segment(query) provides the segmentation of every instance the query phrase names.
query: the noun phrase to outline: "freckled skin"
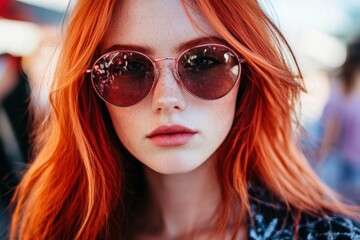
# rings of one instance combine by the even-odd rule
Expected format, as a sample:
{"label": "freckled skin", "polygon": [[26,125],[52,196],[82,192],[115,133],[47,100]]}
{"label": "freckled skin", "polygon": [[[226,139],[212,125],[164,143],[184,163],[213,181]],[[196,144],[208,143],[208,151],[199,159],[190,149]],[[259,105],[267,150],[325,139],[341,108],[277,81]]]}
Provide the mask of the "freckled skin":
{"label": "freckled skin", "polygon": [[[159,173],[166,174],[185,173],[197,168],[212,156],[228,134],[233,121],[237,94],[238,84],[232,89],[230,93],[221,99],[208,101],[199,99],[191,95],[179,85],[173,75],[174,62],[170,60],[158,63],[160,73],[156,87],[146,99],[133,106],[122,108],[106,104],[118,136],[126,148],[140,161],[151,169]],[[217,36],[217,34],[203,17],[198,15],[190,8],[191,13],[198,25],[203,31],[194,28],[187,16],[180,1],[156,0],[151,1],[135,0],[118,1],[114,11],[112,20],[100,48],[105,49],[115,44],[123,45],[127,44],[149,47],[154,50],[151,58],[169,57],[178,57],[179,53],[175,48],[180,44],[190,40],[208,35]],[[158,147],[145,136],[163,124],[178,124],[198,132],[187,144],[174,147]]]}

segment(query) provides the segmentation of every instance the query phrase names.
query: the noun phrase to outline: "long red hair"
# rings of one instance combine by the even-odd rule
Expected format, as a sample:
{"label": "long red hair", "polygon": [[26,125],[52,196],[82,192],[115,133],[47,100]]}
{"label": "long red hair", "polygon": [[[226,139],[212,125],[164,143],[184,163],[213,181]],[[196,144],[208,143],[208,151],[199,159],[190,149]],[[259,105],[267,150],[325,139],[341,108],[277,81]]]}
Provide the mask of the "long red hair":
{"label": "long red hair", "polygon": [[[116,135],[104,104],[96,96],[87,77],[84,73],[98,55],[98,47],[108,26],[116,0],[93,1],[87,0],[79,0],[74,9],[68,25],[50,96],[51,106],[50,114],[38,128],[34,152],[36,156],[17,189],[14,201],[16,205],[12,220],[11,239],[112,239],[116,237],[124,237],[131,223],[130,190],[142,185],[131,182],[141,177],[141,165],[137,163],[121,144]],[[294,130],[297,126],[294,110],[299,93],[303,88],[300,71],[293,73],[290,68],[290,60],[296,63],[286,41],[276,27],[262,10],[257,1],[211,0],[196,0],[198,6],[216,30],[246,61],[239,91],[235,120],[228,137],[219,149],[218,176],[222,187],[223,199],[217,225],[219,235],[224,232],[229,218],[235,218],[234,237],[240,225],[241,220],[238,212],[232,217],[230,209],[240,202],[243,213],[249,208],[248,184],[250,180],[259,181],[288,205],[311,214],[323,214],[329,211],[354,216],[348,207],[340,202],[335,194],[324,185],[313,172],[296,145]]]}

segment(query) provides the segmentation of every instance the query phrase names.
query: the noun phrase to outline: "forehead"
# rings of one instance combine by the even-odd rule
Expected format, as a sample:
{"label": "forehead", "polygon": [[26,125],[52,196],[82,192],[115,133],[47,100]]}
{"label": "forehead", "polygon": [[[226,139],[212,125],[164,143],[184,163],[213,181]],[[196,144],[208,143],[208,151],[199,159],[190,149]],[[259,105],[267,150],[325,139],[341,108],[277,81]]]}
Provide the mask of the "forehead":
{"label": "forehead", "polygon": [[138,45],[155,49],[158,54],[167,53],[174,50],[180,44],[196,38],[207,36],[217,36],[217,34],[208,21],[200,12],[194,4],[190,2],[186,2],[186,8],[193,21],[192,23],[185,10],[181,0],[126,0],[122,1],[117,1],[110,23],[101,45],[103,50],[113,45]]}

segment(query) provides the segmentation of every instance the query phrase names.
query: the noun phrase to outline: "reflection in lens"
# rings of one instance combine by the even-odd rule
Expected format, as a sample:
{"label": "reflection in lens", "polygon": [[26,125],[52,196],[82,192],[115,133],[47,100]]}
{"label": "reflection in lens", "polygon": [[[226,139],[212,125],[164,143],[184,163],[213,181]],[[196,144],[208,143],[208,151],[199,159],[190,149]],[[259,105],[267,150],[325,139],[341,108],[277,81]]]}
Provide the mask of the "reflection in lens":
{"label": "reflection in lens", "polygon": [[236,65],[232,67],[231,70],[232,74],[235,74],[233,75],[238,76],[239,72],[239,67],[240,66]]}
{"label": "reflection in lens", "polygon": [[[225,96],[232,88],[235,84],[240,73],[239,68],[240,65],[236,56],[231,50],[225,47],[216,45],[217,46],[204,46],[191,49],[182,55],[179,61],[178,66],[179,75],[186,89],[195,96],[206,99],[216,99]],[[194,59],[205,59],[208,65],[201,65],[201,68],[194,63]]]}
{"label": "reflection in lens", "polygon": [[141,53],[125,51],[117,51],[106,54],[96,61],[93,67],[93,72],[92,76],[94,87],[101,98],[110,103],[119,106],[129,106],[139,102],[145,98],[152,88],[154,77],[153,65],[151,61]]}

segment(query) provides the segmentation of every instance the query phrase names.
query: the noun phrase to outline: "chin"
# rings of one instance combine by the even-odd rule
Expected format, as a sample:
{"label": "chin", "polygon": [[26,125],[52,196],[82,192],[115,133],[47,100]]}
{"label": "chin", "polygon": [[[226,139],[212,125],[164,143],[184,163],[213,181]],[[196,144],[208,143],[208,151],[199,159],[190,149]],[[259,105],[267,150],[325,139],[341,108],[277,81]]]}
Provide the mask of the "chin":
{"label": "chin", "polygon": [[163,160],[157,161],[157,164],[146,164],[145,162],[146,167],[150,169],[152,171],[156,172],[160,174],[168,175],[179,174],[185,174],[194,171],[200,167],[204,161],[196,162],[190,162],[187,160],[170,160],[166,159],[168,160]]}

